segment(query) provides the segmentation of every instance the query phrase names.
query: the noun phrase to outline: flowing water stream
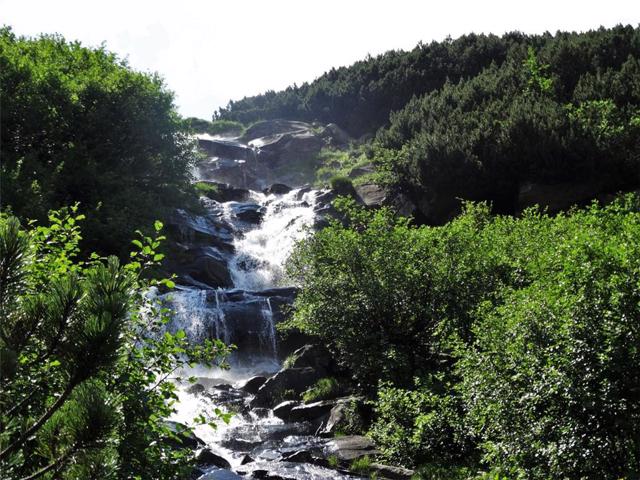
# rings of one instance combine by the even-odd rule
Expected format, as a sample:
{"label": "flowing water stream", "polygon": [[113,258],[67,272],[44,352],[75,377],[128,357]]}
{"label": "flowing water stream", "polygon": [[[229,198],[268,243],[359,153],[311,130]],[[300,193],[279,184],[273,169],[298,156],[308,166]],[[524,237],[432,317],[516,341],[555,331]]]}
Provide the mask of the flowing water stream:
{"label": "flowing water stream", "polygon": [[[285,423],[266,408],[250,408],[251,396],[237,388],[252,376],[274,374],[281,366],[279,358],[275,325],[281,306],[292,301],[295,290],[284,285],[283,266],[296,241],[306,235],[313,224],[317,192],[309,189],[296,189],[282,195],[268,195],[251,191],[245,200],[222,203],[207,201],[209,216],[232,232],[232,249],[219,251],[227,263],[233,284],[232,288],[220,289],[189,287],[180,287],[167,298],[175,312],[168,328],[172,330],[183,329],[191,342],[199,342],[206,338],[219,338],[238,347],[230,359],[231,369],[225,370],[197,367],[187,372],[181,372],[182,377],[197,376],[197,385],[177,380],[179,401],[172,420],[187,424],[198,414],[213,419],[215,408],[235,413],[228,425],[218,420],[218,429],[198,425],[194,432],[214,452],[229,461],[233,471],[212,468],[199,478],[203,480],[237,478],[340,479],[353,477],[337,471],[308,463],[283,461],[283,456],[314,445],[320,447],[327,441],[315,436],[309,425],[302,423]],[[247,211],[259,213],[261,219],[258,223],[255,219],[242,214]],[[196,220],[201,228],[208,229],[207,219]]]}

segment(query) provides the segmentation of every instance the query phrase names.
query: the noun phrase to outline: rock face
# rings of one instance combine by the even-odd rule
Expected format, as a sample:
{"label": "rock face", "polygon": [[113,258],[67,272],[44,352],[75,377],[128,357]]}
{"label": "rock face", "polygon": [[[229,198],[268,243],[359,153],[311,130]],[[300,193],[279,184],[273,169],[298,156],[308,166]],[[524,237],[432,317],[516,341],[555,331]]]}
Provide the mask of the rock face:
{"label": "rock face", "polygon": [[281,370],[275,375],[267,380],[264,384],[258,391],[250,406],[254,407],[274,406],[282,397],[283,393],[288,391],[299,395],[321,378],[322,374],[310,367],[302,368],[289,368]]}
{"label": "rock face", "polygon": [[348,431],[349,428],[353,428],[353,424],[364,426],[365,422],[365,403],[363,398],[354,396],[337,399],[329,414],[328,418],[322,430],[321,434],[325,436],[331,436],[340,431]]}
{"label": "rock face", "polygon": [[240,386],[239,389],[247,393],[252,394],[256,394],[261,386],[266,382],[267,378],[263,376],[254,376],[249,379]]}
{"label": "rock face", "polygon": [[378,185],[372,183],[370,184],[364,184],[356,186],[355,190],[358,197],[363,204],[368,207],[380,207],[386,199],[386,193],[384,189]]}
{"label": "rock face", "polygon": [[299,404],[297,401],[290,400],[282,402],[273,408],[273,414],[277,417],[285,421],[290,421],[290,414],[291,410]]}
{"label": "rock face", "polygon": [[204,448],[197,451],[195,455],[196,463],[201,466],[215,466],[221,468],[227,469],[231,468],[230,463],[224,458],[214,453],[208,448]]}
{"label": "rock face", "polygon": [[206,246],[200,246],[188,247],[179,245],[178,247],[182,247],[180,251],[175,252],[172,259],[171,268],[178,276],[180,283],[187,285],[204,286],[210,288],[229,287],[233,286],[226,258],[215,248]]}
{"label": "rock face", "polygon": [[336,405],[336,401],[332,400],[324,400],[320,401],[296,406],[291,409],[289,413],[289,420],[295,422],[302,422],[307,421],[311,422],[326,416],[331,412],[332,408]]}

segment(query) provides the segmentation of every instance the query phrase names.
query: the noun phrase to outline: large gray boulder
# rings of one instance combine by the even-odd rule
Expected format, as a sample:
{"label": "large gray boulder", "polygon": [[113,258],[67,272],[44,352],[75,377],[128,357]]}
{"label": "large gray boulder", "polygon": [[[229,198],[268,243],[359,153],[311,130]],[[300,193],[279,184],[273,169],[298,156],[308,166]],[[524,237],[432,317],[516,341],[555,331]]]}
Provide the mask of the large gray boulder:
{"label": "large gray boulder", "polygon": [[288,420],[294,422],[303,422],[305,421],[312,422],[328,415],[336,404],[336,400],[324,400],[320,401],[296,406],[291,409],[289,413]]}
{"label": "large gray boulder", "polygon": [[369,465],[369,474],[375,473],[379,479],[398,480],[410,480],[415,473],[415,471],[401,467],[393,466],[386,465],[374,462]]}
{"label": "large gray boulder", "polygon": [[341,398],[336,400],[330,412],[327,420],[321,433],[324,436],[332,436],[339,432],[346,432],[350,433],[349,430],[364,428],[365,422],[363,413],[365,409],[365,403],[363,398],[352,396]]}
{"label": "large gray boulder", "polygon": [[252,407],[259,407],[272,406],[283,399],[284,393],[290,393],[298,396],[321,378],[322,378],[322,373],[311,367],[305,367],[303,368],[288,368],[281,370],[275,375],[267,380],[262,387],[261,386],[251,404]]}
{"label": "large gray boulder", "polygon": [[231,277],[226,258],[217,249],[207,246],[197,246],[191,247],[184,245],[176,245],[181,249],[173,253],[170,269],[177,274],[180,283],[188,285],[203,286],[214,288],[220,287],[225,288],[233,286]]}
{"label": "large gray boulder", "polygon": [[380,454],[380,451],[376,449],[375,445],[372,440],[367,437],[354,435],[350,436],[338,437],[328,442],[325,448],[325,452],[326,456],[335,455],[341,463],[349,463],[358,458],[365,456],[375,456]]}
{"label": "large gray boulder", "polygon": [[356,194],[361,202],[368,207],[378,207],[382,206],[386,199],[386,191],[381,186],[371,183],[355,186]]}

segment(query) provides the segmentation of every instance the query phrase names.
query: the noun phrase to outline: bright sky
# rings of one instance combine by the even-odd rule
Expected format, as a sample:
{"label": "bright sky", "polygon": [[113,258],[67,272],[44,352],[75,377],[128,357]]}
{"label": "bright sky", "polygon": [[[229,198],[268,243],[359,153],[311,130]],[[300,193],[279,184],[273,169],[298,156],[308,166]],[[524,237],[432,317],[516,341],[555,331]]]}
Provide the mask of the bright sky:
{"label": "bright sky", "polygon": [[370,54],[375,55],[391,49],[410,49],[419,41],[441,40],[448,35],[456,37],[468,32],[500,34],[515,30],[531,33],[554,32],[559,29],[580,31],[622,23],[637,26],[640,22],[640,0],[397,0],[325,0],[319,1],[289,0],[114,0],[95,2],[83,0],[0,0],[0,24],[11,25],[17,34],[61,33],[69,40],[78,40],[93,47],[105,41],[108,49],[126,57],[135,69],[160,72],[171,90],[176,92],[178,109],[184,115],[209,119],[214,110],[233,99],[312,80],[334,66],[347,65]]}

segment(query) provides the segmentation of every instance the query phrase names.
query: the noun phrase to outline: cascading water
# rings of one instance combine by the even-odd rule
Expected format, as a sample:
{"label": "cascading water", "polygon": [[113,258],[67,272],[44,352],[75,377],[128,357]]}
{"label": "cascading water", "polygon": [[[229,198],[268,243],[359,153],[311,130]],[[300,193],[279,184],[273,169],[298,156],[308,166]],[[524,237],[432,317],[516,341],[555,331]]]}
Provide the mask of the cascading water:
{"label": "cascading water", "polygon": [[[321,442],[301,425],[286,424],[267,409],[250,409],[248,397],[235,387],[252,376],[272,374],[280,368],[275,323],[280,305],[291,301],[294,290],[286,287],[283,266],[296,241],[304,237],[315,220],[314,208],[317,192],[309,189],[297,189],[281,195],[250,192],[244,201],[217,202],[206,201],[208,216],[193,218],[191,224],[196,231],[219,236],[232,232],[232,238],[225,238],[231,248],[222,248],[218,244],[206,248],[216,248],[216,254],[226,261],[233,287],[216,289],[199,286],[181,287],[165,297],[175,313],[167,328],[174,330],[183,329],[190,341],[197,343],[206,338],[218,338],[237,347],[231,359],[231,370],[225,370],[197,367],[187,372],[180,372],[180,377],[196,376],[201,388],[194,390],[194,385],[177,381],[179,402],[172,420],[188,424],[199,414],[215,421],[215,408],[236,412],[228,426],[218,420],[218,428],[214,430],[207,426],[197,426],[195,432],[213,452],[226,458],[234,469],[246,468],[249,477],[238,477],[228,470],[210,469],[201,479],[251,478],[252,472],[262,469],[279,478],[306,479],[344,479],[353,477],[321,466],[282,461],[283,454]],[[252,463],[240,467],[249,448],[254,459]]]}

